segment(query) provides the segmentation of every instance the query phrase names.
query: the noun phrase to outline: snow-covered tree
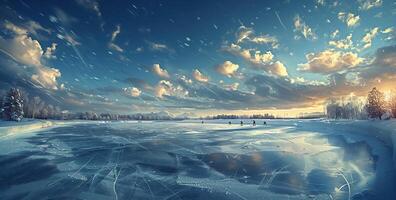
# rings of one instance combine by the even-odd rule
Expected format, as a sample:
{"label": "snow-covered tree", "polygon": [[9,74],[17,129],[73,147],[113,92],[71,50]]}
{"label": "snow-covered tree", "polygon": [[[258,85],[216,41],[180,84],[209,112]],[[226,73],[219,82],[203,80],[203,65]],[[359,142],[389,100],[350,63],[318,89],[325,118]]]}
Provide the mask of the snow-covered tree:
{"label": "snow-covered tree", "polygon": [[333,119],[366,119],[367,117],[366,111],[365,108],[365,100],[359,97],[352,95],[347,96],[349,97],[343,97],[338,100],[334,98],[332,98],[327,102],[326,107],[326,113],[328,118]]}
{"label": "snow-covered tree", "polygon": [[6,120],[20,121],[23,117],[23,101],[21,93],[19,89],[15,88],[11,88],[7,95],[6,95],[3,107],[4,111],[4,116]]}
{"label": "snow-covered tree", "polygon": [[396,92],[394,91],[392,91],[391,96],[389,100],[389,107],[392,114],[395,119],[396,117]]}
{"label": "snow-covered tree", "polygon": [[385,108],[386,104],[384,96],[385,95],[374,87],[369,93],[367,99],[368,103],[366,108],[369,116],[371,118],[377,118],[381,119],[381,116],[385,113],[386,109]]}

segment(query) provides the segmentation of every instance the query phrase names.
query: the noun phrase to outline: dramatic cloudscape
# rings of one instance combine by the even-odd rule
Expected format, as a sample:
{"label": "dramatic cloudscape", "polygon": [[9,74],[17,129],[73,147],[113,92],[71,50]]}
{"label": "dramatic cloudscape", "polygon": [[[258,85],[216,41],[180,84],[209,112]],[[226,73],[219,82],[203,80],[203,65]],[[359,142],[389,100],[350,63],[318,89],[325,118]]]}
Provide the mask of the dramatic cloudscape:
{"label": "dramatic cloudscape", "polygon": [[2,0],[0,8],[0,94],[4,93],[11,87],[19,87],[33,96],[39,96],[65,110],[125,113],[164,111],[175,113],[191,113],[202,116],[217,113],[255,113],[270,112],[278,115],[295,115],[301,112],[322,112],[324,103],[330,98],[340,98],[351,95],[364,96],[373,86],[388,91],[396,88],[396,31],[396,2],[389,0],[369,0],[335,1],[326,0],[298,1],[287,0],[273,1],[184,1],[180,0],[164,1],[101,1],[97,0],[53,1]]}

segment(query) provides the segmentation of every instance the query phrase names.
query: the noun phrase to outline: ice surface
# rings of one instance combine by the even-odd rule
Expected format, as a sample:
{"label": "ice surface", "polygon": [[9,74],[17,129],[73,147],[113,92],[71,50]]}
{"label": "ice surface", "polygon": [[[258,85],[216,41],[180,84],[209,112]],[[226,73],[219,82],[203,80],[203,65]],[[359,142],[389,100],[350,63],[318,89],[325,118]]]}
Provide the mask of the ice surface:
{"label": "ice surface", "polygon": [[263,125],[263,120],[256,120],[257,126],[252,126],[251,120],[244,120],[244,125],[240,127],[239,120],[232,120],[232,125],[228,125],[228,120],[199,121],[190,120],[175,122],[170,121],[141,123],[133,122],[117,122],[71,123],[66,126],[59,126],[16,137],[5,137],[0,140],[0,199],[192,199],[396,199],[396,176],[392,159],[394,155],[392,141],[385,141],[386,137],[393,138],[394,130],[376,127],[376,122],[361,122],[310,120],[266,120],[268,125]]}

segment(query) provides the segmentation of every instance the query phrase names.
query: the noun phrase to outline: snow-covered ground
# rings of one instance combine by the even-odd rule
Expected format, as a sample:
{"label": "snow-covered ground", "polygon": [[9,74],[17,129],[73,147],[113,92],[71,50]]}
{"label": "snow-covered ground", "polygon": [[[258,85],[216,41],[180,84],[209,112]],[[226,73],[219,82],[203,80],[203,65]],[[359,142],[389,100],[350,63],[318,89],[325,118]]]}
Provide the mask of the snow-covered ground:
{"label": "snow-covered ground", "polygon": [[[240,126],[240,120],[231,120],[231,126],[228,120],[210,120],[203,123],[199,120],[188,120],[176,122],[169,121],[159,122],[108,122],[68,123],[48,129],[35,129],[29,133],[15,131],[16,137],[0,137],[0,199],[202,199],[396,199],[395,143],[396,121],[339,121],[317,120],[265,120],[267,125],[261,120],[256,120],[256,126],[252,126],[252,120],[244,120],[244,125]],[[10,124],[1,123],[0,131],[7,126],[9,131]]]}

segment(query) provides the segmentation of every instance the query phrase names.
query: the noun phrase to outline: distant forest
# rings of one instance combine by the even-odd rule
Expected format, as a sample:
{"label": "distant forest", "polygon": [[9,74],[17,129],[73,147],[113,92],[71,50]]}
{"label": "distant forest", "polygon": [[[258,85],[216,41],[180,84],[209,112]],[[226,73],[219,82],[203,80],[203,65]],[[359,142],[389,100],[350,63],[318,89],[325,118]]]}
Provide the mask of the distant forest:
{"label": "distant forest", "polygon": [[75,113],[63,110],[59,106],[55,106],[48,103],[38,96],[31,97],[25,92],[21,92],[21,90],[16,88],[11,88],[7,94],[4,97],[0,97],[0,115],[2,119],[8,120],[19,121],[23,118],[45,119],[64,120],[163,120],[178,119],[165,112],[136,114],[128,114],[128,115],[109,113],[97,113],[89,111],[85,112],[75,112]]}
{"label": "distant forest", "polygon": [[[52,105],[46,102],[38,96],[31,97],[26,93],[22,93],[18,88],[11,88],[5,96],[0,98],[0,117],[6,120],[20,121],[23,118],[66,120],[149,120],[160,120],[187,119],[187,116],[179,117],[175,117],[166,112],[130,114],[125,115],[109,113],[81,112],[74,113],[63,110],[58,106]],[[335,99],[331,99],[325,104],[327,118],[334,119],[389,119],[396,116],[396,92],[392,92],[385,94],[374,87],[368,94],[366,98],[351,96],[349,98]],[[228,115],[222,114],[199,119],[238,119],[242,118],[261,119],[272,119],[277,118],[273,115],[267,113],[265,114],[243,115]],[[310,116],[303,117],[308,118],[323,117],[320,115],[314,115]]]}
{"label": "distant forest", "polygon": [[378,88],[373,88],[368,94],[366,98],[352,96],[338,100],[333,98],[328,101],[326,107],[326,114],[328,118],[335,119],[389,119],[396,116],[396,92],[392,91],[385,94],[377,89]]}

